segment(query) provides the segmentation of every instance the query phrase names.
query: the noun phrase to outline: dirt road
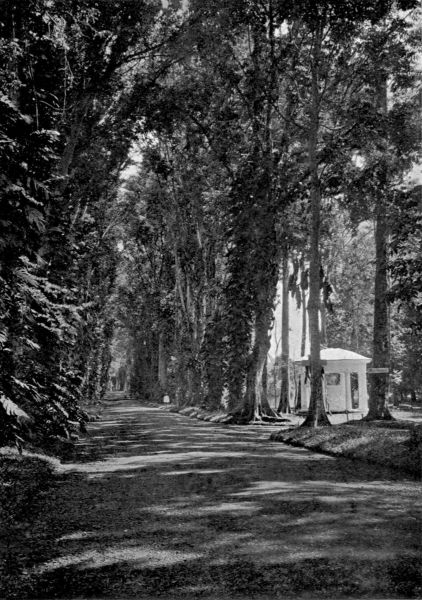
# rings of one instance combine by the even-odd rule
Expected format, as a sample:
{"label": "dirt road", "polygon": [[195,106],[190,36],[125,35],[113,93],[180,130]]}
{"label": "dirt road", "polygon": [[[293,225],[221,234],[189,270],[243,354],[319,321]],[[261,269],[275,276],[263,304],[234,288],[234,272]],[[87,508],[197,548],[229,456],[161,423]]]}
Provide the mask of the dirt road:
{"label": "dirt road", "polygon": [[177,598],[190,599],[261,598],[325,598],[360,597],[377,598],[420,597],[420,484],[409,477],[374,467],[326,456],[268,441],[270,431],[266,428],[224,427],[198,421],[152,408],[144,408],[123,399],[108,402],[101,421],[90,426],[90,435],[81,442],[55,487],[37,528],[49,543],[39,548],[32,568],[37,581],[34,598]]}

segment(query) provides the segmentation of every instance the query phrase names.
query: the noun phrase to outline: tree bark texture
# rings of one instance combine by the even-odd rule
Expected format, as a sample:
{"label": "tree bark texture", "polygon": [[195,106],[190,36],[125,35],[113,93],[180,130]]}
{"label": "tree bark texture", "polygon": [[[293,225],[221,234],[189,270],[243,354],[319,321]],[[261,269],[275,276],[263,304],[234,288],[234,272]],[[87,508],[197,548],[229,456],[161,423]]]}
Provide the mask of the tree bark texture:
{"label": "tree bark texture", "polygon": [[254,330],[254,342],[252,351],[249,357],[246,381],[246,390],[240,413],[241,420],[250,421],[261,420],[262,415],[274,412],[270,408],[267,400],[263,393],[263,388],[262,381],[268,353],[270,346],[270,340],[269,331],[272,318],[272,309],[267,309],[257,313]]}
{"label": "tree bark texture", "polygon": [[[387,220],[384,207],[380,205],[377,210],[375,234],[376,248],[375,285],[374,298],[374,322],[373,345],[373,367],[389,367],[389,326],[387,293],[388,289],[387,280]],[[369,390],[369,409],[366,420],[392,419],[387,403],[388,379],[388,374],[371,374]]]}
{"label": "tree bark texture", "polygon": [[[388,226],[386,201],[388,193],[388,166],[383,163],[380,167],[380,189],[377,193],[375,215],[375,247],[376,251],[375,266],[374,313],[373,342],[373,367],[389,367],[390,363],[389,320],[389,311],[387,295],[388,289]],[[388,420],[393,418],[389,410],[387,402],[388,382],[388,374],[372,374],[369,389],[369,410],[366,419],[371,420],[383,419]],[[378,109],[385,118],[388,114],[387,99],[387,84],[383,75],[378,83],[377,98]]]}
{"label": "tree bark texture", "polygon": [[285,247],[282,260],[282,320],[281,343],[282,347],[281,352],[281,386],[280,399],[278,408],[278,412],[287,413],[291,413],[289,398],[289,348],[289,274],[288,251]]}
{"label": "tree bark texture", "polygon": [[307,331],[308,326],[307,321],[307,306],[306,295],[306,291],[302,286],[301,291],[302,313],[301,336],[301,353],[300,351],[301,356],[304,356],[306,351]]}
{"label": "tree bark texture", "polygon": [[321,339],[320,341],[322,346],[325,347],[327,346],[327,322],[326,307],[324,301],[322,297],[320,304],[320,308],[321,328]]}
{"label": "tree bark texture", "polygon": [[[237,375],[231,367],[229,384],[230,390],[230,412],[242,422],[259,419],[265,414],[276,414],[269,406],[262,393],[262,378],[270,344],[269,331],[273,317],[273,305],[276,292],[280,251],[277,243],[276,224],[277,205],[273,195],[275,159],[273,153],[272,122],[277,86],[277,70],[275,56],[275,40],[273,7],[270,0],[268,24],[263,25],[258,19],[251,27],[251,37],[253,41],[253,48],[251,54],[252,72],[250,109],[252,134],[250,159],[245,166],[246,177],[242,177],[240,185],[245,202],[245,226],[249,228],[250,234],[246,247],[250,257],[254,259],[252,274],[249,264],[245,264],[244,296],[248,298],[249,305],[245,307],[243,321],[237,330],[243,332],[244,346],[235,350],[240,358],[234,361],[230,358],[228,363],[246,365],[245,372],[239,368]],[[268,64],[268,70],[265,80],[263,76]],[[239,398],[243,391],[245,384],[244,396]],[[252,336],[247,335],[252,329]],[[245,190],[245,182],[249,184]]]}
{"label": "tree bark texture", "polygon": [[165,334],[161,331],[159,334],[158,362],[158,378],[161,395],[165,395],[168,391],[167,370],[167,350],[165,340]]}
{"label": "tree bark texture", "polygon": [[313,427],[330,424],[325,409],[323,396],[320,351],[321,340],[319,322],[321,280],[320,263],[320,237],[321,205],[321,189],[318,168],[318,159],[317,155],[318,147],[320,108],[319,76],[322,36],[322,27],[318,25],[314,33],[314,39],[311,72],[312,77],[309,136],[308,147],[308,155],[310,178],[310,193],[311,215],[309,289],[308,313],[309,315],[310,347],[311,392],[308,413],[302,426]]}
{"label": "tree bark texture", "polygon": [[206,358],[203,362],[203,377],[205,385],[204,402],[205,407],[211,410],[217,410],[221,405],[225,383],[224,360],[224,340],[225,330],[223,317],[220,311],[216,310],[212,319],[207,325],[205,332],[203,349]]}
{"label": "tree bark texture", "polygon": [[265,360],[262,377],[262,405],[265,406],[269,405],[268,400],[268,353],[267,356]]}

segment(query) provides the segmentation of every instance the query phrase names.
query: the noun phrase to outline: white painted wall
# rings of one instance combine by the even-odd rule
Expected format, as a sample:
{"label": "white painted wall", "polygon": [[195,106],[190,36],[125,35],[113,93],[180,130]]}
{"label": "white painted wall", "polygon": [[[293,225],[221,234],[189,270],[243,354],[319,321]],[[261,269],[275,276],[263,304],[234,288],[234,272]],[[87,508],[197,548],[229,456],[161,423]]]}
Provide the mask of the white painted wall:
{"label": "white painted wall", "polygon": [[[368,407],[367,376],[366,373],[366,361],[342,360],[340,361],[328,361],[324,368],[325,374],[336,373],[340,374],[340,384],[335,386],[327,386],[324,377],[323,384],[324,393],[328,404],[327,408],[332,412],[341,412],[354,410],[352,406],[350,377],[350,373],[358,373],[359,399],[359,407],[357,410],[366,414]],[[309,381],[305,383],[305,367],[303,367],[301,377],[301,409],[306,411],[309,405],[310,391],[310,386]]]}

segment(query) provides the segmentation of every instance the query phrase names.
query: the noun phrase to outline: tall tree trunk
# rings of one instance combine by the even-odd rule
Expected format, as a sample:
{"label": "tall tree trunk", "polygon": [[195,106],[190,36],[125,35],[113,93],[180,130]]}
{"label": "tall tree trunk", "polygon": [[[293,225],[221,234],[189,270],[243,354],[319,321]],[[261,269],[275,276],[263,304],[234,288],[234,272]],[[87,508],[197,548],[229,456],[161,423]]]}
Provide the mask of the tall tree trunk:
{"label": "tall tree trunk", "polygon": [[286,413],[290,413],[289,392],[289,306],[289,274],[288,253],[287,248],[284,248],[282,262],[282,320],[281,343],[282,347],[281,354],[281,386],[280,399],[278,407],[278,412]]}
{"label": "tall tree trunk", "polygon": [[[389,332],[387,290],[387,222],[384,206],[379,206],[376,218],[375,238],[376,252],[374,314],[373,353],[373,367],[389,367]],[[393,418],[387,404],[388,374],[371,374],[369,390],[369,410],[366,419],[371,420],[383,419],[388,420]]]}
{"label": "tall tree trunk", "polygon": [[231,412],[237,422],[242,423],[246,423],[252,421],[260,421],[263,416],[277,417],[276,411],[270,407],[268,400],[263,392],[263,380],[267,359],[268,352],[270,348],[270,336],[269,332],[273,316],[273,310],[272,301],[275,297],[277,284],[277,276],[260,290],[259,300],[255,315],[255,319],[252,338],[252,348],[247,360],[246,379],[246,386],[241,405]]}
{"label": "tall tree trunk", "polygon": [[306,351],[307,331],[308,324],[307,323],[307,309],[306,294],[306,290],[301,286],[301,293],[302,313],[301,336],[301,347],[300,356],[304,356]]}
{"label": "tall tree trunk", "polygon": [[300,289],[301,301],[302,313],[301,336],[301,344],[300,357],[305,356],[306,349],[307,333],[308,324],[307,321],[307,304],[306,291],[308,288],[308,279],[309,275],[308,271],[305,267],[305,260],[303,256],[301,257],[300,264],[301,271],[300,276]]}
{"label": "tall tree trunk", "polygon": [[268,399],[268,354],[265,359],[262,376],[262,405],[266,407],[267,406],[269,406]]}
{"label": "tall tree trunk", "polygon": [[324,299],[321,299],[320,306],[321,328],[321,337],[320,342],[323,347],[327,347],[327,326],[326,311],[326,307],[324,301]]}
{"label": "tall tree trunk", "polygon": [[[240,416],[242,421],[251,421],[260,420],[263,413],[263,386],[262,382],[264,370],[270,345],[269,329],[271,320],[271,311],[267,309],[260,311],[257,315],[254,330],[255,332],[253,348],[249,358],[246,381],[246,389]],[[267,401],[265,407],[267,411],[269,406]]]}
{"label": "tall tree trunk", "polygon": [[[388,193],[388,166],[384,163],[380,168],[380,177],[381,181],[380,192],[376,200],[375,233],[375,247],[376,251],[375,268],[374,313],[373,346],[373,367],[389,367],[390,360],[389,325],[389,318],[387,294],[388,288],[388,255],[387,244],[388,234],[387,211],[385,197]],[[371,420],[381,419],[388,420],[393,418],[388,408],[387,402],[388,380],[388,374],[371,374],[369,397],[369,410],[366,419]],[[385,77],[382,77],[377,89],[377,99],[379,110],[385,117],[388,113],[387,102],[387,86]]]}
{"label": "tall tree trunk", "polygon": [[224,352],[225,348],[223,340],[226,332],[224,325],[224,321],[221,313],[221,309],[217,309],[211,322],[207,323],[204,338],[204,349],[206,358],[203,362],[203,367],[206,392],[204,401],[207,408],[214,410],[218,409],[221,405],[223,397],[225,381],[224,364]]}
{"label": "tall tree trunk", "polygon": [[158,361],[158,378],[161,395],[165,395],[168,391],[167,372],[167,351],[165,341],[165,335],[162,330],[159,335]]}
{"label": "tall tree trunk", "polygon": [[315,427],[321,425],[331,425],[325,410],[322,385],[320,351],[320,335],[319,320],[321,277],[320,268],[320,248],[321,190],[318,169],[318,159],[317,155],[318,145],[320,101],[319,82],[320,55],[322,38],[322,26],[318,25],[314,33],[313,55],[311,68],[312,82],[311,92],[312,96],[312,101],[310,113],[310,121],[308,151],[310,183],[311,223],[310,246],[309,295],[308,307],[310,335],[310,359],[311,381],[311,393],[308,414],[302,426]]}

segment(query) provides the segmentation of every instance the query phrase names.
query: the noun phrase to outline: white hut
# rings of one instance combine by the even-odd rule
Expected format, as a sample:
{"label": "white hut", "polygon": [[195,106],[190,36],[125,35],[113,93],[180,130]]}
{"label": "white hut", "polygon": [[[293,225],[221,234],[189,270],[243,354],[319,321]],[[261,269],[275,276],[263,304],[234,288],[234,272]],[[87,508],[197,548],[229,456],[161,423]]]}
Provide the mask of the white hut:
{"label": "white hut", "polygon": [[[371,359],[351,351],[338,348],[326,348],[321,350],[321,362],[323,370],[323,392],[328,412],[366,413],[368,409],[368,401],[366,367]],[[301,410],[308,410],[310,395],[309,367],[310,362],[309,357],[303,357],[294,362],[302,368],[300,368],[301,404]]]}

